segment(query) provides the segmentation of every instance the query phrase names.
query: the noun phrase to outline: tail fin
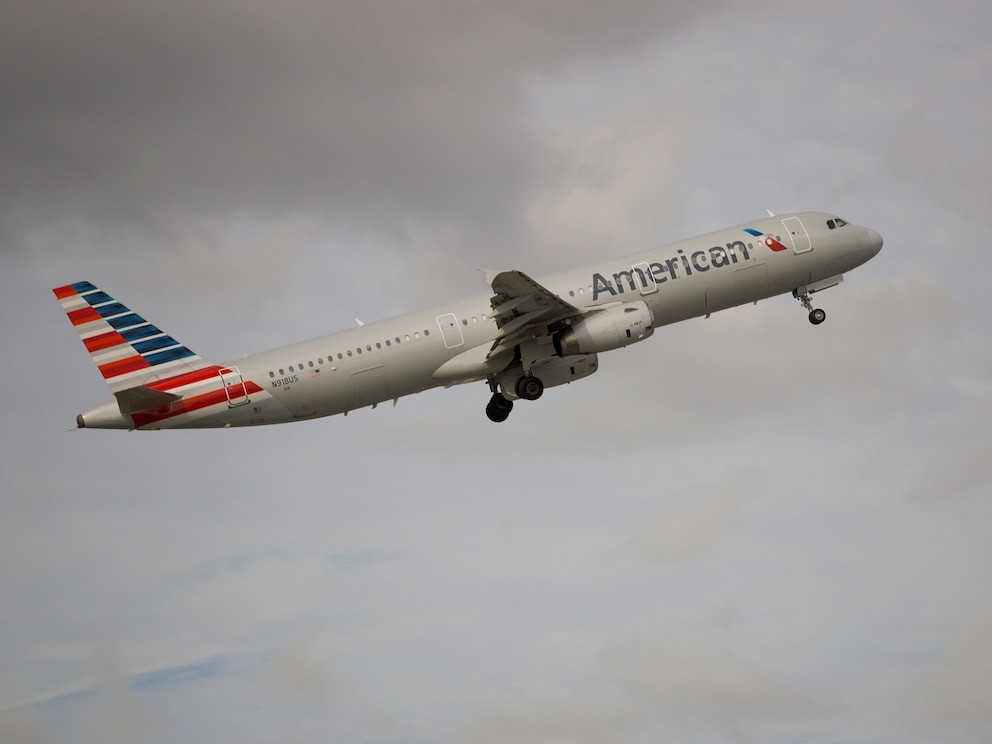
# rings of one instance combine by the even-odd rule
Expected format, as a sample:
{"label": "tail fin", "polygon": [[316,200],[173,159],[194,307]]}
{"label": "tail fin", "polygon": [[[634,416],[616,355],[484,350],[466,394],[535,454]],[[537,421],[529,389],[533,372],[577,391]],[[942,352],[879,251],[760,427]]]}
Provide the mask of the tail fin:
{"label": "tail fin", "polygon": [[149,384],[162,379],[216,365],[204,359],[88,281],[83,281],[52,289],[101,373],[114,393]]}

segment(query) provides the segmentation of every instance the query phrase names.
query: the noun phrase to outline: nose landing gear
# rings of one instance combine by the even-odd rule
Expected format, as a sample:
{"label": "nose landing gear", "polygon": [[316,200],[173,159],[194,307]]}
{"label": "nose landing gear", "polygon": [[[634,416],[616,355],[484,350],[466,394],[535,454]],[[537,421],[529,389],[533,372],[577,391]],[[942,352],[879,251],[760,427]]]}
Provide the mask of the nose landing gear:
{"label": "nose landing gear", "polygon": [[809,322],[814,325],[820,325],[826,318],[826,314],[824,310],[820,309],[814,309],[808,292],[806,287],[800,287],[793,291],[793,295],[803,306],[809,313]]}

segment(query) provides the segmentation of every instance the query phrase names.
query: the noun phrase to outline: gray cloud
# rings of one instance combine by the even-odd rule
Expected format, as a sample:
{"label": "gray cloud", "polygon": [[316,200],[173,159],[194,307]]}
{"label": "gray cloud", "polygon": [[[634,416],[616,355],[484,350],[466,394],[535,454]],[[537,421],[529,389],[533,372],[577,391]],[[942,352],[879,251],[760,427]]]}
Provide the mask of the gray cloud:
{"label": "gray cloud", "polygon": [[122,666],[121,653],[115,641],[103,640],[94,651],[96,669],[95,702],[92,710],[86,715],[83,727],[86,740],[94,742],[125,742],[139,740],[148,729],[148,720],[129,684],[129,676]]}
{"label": "gray cloud", "polygon": [[[0,478],[0,707],[0,731],[70,741],[86,729],[212,740],[442,741],[463,738],[618,740],[914,740],[987,730],[980,707],[985,611],[960,620],[987,590],[989,381],[987,219],[980,213],[986,158],[987,9],[981,3],[768,4],[253,5],[222,1],[208,4],[6,3],[0,9],[0,241],[0,345],[8,356]],[[72,278],[97,280],[204,354],[231,356],[484,290],[476,264],[545,273],[760,216],[764,209],[832,208],[885,234],[883,254],[818,299],[830,319],[815,330],[788,297],[659,330],[650,342],[603,356],[597,376],[549,392],[498,428],[484,419],[485,385],[431,392],[368,412],[274,429],[121,435],[63,431],[107,390],[47,290]],[[106,694],[93,693],[92,644],[108,635],[120,641],[109,657]]]}
{"label": "gray cloud", "polygon": [[685,627],[667,627],[659,637],[634,637],[609,643],[598,655],[594,682],[578,692],[555,699],[535,700],[504,708],[490,710],[467,722],[463,728],[465,741],[475,743],[505,741],[565,741],[585,743],[638,740],[647,735],[688,731],[747,739],[816,710],[804,696],[758,666],[723,649],[700,634]]}
{"label": "gray cloud", "polygon": [[670,497],[656,520],[632,539],[629,548],[637,557],[660,563],[683,563],[698,557],[714,544],[732,525],[743,504],[746,488],[754,479],[746,474],[733,476],[725,482],[677,493]]}
{"label": "gray cloud", "polygon": [[539,178],[537,142],[525,126],[525,84],[535,76],[555,73],[576,60],[622,56],[707,14],[718,2],[687,7],[680,3],[566,4],[479,5],[470,9],[459,3],[295,3],[276,7],[261,3],[132,3],[106,0],[95,3],[6,3],[0,39],[0,90],[7,112],[0,125],[0,197],[5,243],[18,242],[41,227],[85,225],[111,238],[126,229],[159,231],[242,214],[275,217],[303,213],[392,232],[423,219],[512,224]]}
{"label": "gray cloud", "polygon": [[915,725],[954,736],[957,741],[980,741],[992,733],[992,605],[987,602],[970,610],[950,636],[942,659],[922,673],[910,695],[905,713],[906,720]]}
{"label": "gray cloud", "polygon": [[312,629],[295,636],[278,655],[258,671],[259,676],[273,685],[282,693],[316,701],[326,701],[332,692],[333,682],[320,656],[315,653],[314,645],[321,639],[319,631]]}
{"label": "gray cloud", "polygon": [[4,741],[17,742],[24,744],[47,744],[53,740],[50,729],[46,724],[40,711],[28,709],[0,711],[0,736]]}

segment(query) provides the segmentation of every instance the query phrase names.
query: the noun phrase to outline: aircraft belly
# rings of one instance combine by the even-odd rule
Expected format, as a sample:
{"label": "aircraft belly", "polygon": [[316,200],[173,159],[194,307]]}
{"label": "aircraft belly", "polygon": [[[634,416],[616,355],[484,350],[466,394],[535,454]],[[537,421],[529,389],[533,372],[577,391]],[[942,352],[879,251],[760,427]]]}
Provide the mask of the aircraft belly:
{"label": "aircraft belly", "polygon": [[737,303],[752,302],[769,296],[768,268],[764,263],[758,262],[734,270],[734,279]]}

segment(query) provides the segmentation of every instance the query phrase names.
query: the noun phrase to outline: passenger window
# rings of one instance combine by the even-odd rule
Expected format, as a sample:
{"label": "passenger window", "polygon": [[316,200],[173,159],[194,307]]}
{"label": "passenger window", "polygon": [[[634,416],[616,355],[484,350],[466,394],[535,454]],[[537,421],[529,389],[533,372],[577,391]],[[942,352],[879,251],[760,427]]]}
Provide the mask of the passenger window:
{"label": "passenger window", "polygon": [[383,348],[382,347],[381,343],[379,342],[376,343],[376,348],[379,349]]}
{"label": "passenger window", "polygon": [[284,369],[280,368],[278,371],[281,376],[285,374],[285,373]]}
{"label": "passenger window", "polygon": [[395,340],[396,343],[399,344],[401,343],[400,337],[396,337]]}
{"label": "passenger window", "polygon": [[425,328],[424,335],[425,337],[429,336],[429,330],[426,330]]}
{"label": "passenger window", "polygon": [[308,366],[312,368],[314,365],[313,361],[311,360],[308,361]]}
{"label": "passenger window", "polygon": [[359,347],[356,349],[358,354],[361,355],[362,353],[362,349]]}
{"label": "passenger window", "polygon": [[291,366],[289,366],[289,371],[290,373],[294,372],[294,368],[291,364]]}
{"label": "passenger window", "polygon": [[353,352],[351,350],[347,350],[347,353],[348,357],[352,357],[353,356]]}
{"label": "passenger window", "polygon": [[411,338],[409,334],[407,334],[405,335],[405,339],[408,343],[411,339]]}
{"label": "passenger window", "polygon": [[391,342],[388,338],[385,342],[385,343],[387,347],[391,346]]}
{"label": "passenger window", "polygon": [[270,371],[269,374],[270,378],[274,378],[275,377],[275,373],[272,371]]}

